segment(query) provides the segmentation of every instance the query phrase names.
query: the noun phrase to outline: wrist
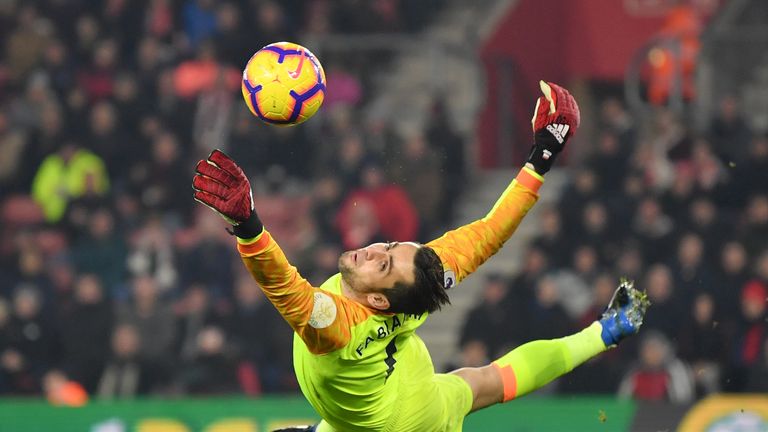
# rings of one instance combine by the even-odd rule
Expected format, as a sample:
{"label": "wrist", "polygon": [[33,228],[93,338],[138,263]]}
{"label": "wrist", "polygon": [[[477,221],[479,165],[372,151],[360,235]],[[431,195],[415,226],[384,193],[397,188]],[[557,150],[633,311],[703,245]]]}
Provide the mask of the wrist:
{"label": "wrist", "polygon": [[254,238],[261,234],[264,229],[263,225],[254,209],[248,219],[239,224],[233,226],[231,233],[241,239],[247,239]]}

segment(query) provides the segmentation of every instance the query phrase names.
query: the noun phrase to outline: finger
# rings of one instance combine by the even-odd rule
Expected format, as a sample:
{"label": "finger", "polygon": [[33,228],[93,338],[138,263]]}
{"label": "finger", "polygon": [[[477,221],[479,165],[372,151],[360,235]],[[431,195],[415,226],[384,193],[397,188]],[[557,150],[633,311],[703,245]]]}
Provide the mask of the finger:
{"label": "finger", "polygon": [[553,114],[556,112],[556,108],[557,96],[550,85],[550,84],[542,80],[539,81],[540,88],[546,99],[549,103],[549,114]]}
{"label": "finger", "polygon": [[231,175],[236,178],[244,175],[242,171],[238,165],[228,156],[217,148],[210,153],[208,160],[214,164],[214,165],[222,169]]}
{"label": "finger", "polygon": [[534,131],[535,132],[537,128],[537,120],[539,117],[539,112],[542,100],[542,97],[538,97],[537,100],[535,107],[533,116],[531,121],[532,127]]}
{"label": "finger", "polygon": [[535,131],[539,129],[545,125],[549,120],[551,116],[549,113],[549,103],[545,97],[541,96],[537,99],[536,110],[534,113],[534,117],[532,121],[534,130]]}
{"label": "finger", "polygon": [[222,212],[218,209],[224,207],[224,201],[220,198],[215,196],[204,191],[196,190],[193,196],[196,201],[210,208],[218,213]]}
{"label": "finger", "polygon": [[234,186],[236,183],[236,178],[222,169],[205,160],[198,161],[196,168],[196,172],[212,179],[227,186]]}
{"label": "finger", "polygon": [[195,175],[193,178],[193,189],[211,194],[221,198],[225,197],[229,188],[221,184],[210,178],[199,175]]}

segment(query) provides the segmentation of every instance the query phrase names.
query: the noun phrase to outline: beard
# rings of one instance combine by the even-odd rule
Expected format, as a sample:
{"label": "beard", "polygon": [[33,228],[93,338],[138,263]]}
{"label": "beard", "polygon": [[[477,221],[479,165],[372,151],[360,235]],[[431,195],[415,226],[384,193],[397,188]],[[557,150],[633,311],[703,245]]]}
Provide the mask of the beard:
{"label": "beard", "polygon": [[358,291],[357,286],[356,279],[357,279],[353,268],[346,263],[346,260],[352,252],[348,251],[343,253],[339,258],[338,263],[338,268],[342,278],[344,282],[346,282],[347,286],[354,291]]}

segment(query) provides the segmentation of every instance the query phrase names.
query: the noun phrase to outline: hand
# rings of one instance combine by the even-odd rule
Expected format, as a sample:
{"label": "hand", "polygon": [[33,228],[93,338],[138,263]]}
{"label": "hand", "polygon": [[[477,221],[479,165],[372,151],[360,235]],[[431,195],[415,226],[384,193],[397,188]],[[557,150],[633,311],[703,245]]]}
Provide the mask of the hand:
{"label": "hand", "polygon": [[578,105],[571,94],[565,89],[553,83],[548,83],[544,81],[539,81],[540,87],[544,96],[540,96],[537,101],[532,120],[532,126],[534,133],[534,144],[526,162],[531,164],[537,173],[542,174],[548,172],[557,155],[561,152],[567,141],[576,131],[580,123],[580,114]]}
{"label": "hand", "polygon": [[194,199],[212,209],[222,216],[226,221],[235,226],[234,234],[241,238],[251,238],[260,234],[263,228],[254,210],[252,192],[248,178],[239,166],[230,158],[221,151],[217,149],[210,154],[206,160],[200,160],[196,167],[196,173],[193,179]]}

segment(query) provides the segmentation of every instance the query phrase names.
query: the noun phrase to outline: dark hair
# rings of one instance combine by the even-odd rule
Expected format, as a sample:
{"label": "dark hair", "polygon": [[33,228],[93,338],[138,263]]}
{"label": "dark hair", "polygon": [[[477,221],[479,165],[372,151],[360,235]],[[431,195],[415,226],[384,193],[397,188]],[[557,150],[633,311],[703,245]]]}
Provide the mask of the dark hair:
{"label": "dark hair", "polygon": [[451,304],[444,283],[444,273],[442,261],[434,250],[426,246],[422,246],[417,251],[414,258],[415,272],[415,282],[411,285],[399,282],[392,288],[381,291],[389,299],[390,306],[386,312],[413,314],[431,313],[440,309],[443,304]]}

